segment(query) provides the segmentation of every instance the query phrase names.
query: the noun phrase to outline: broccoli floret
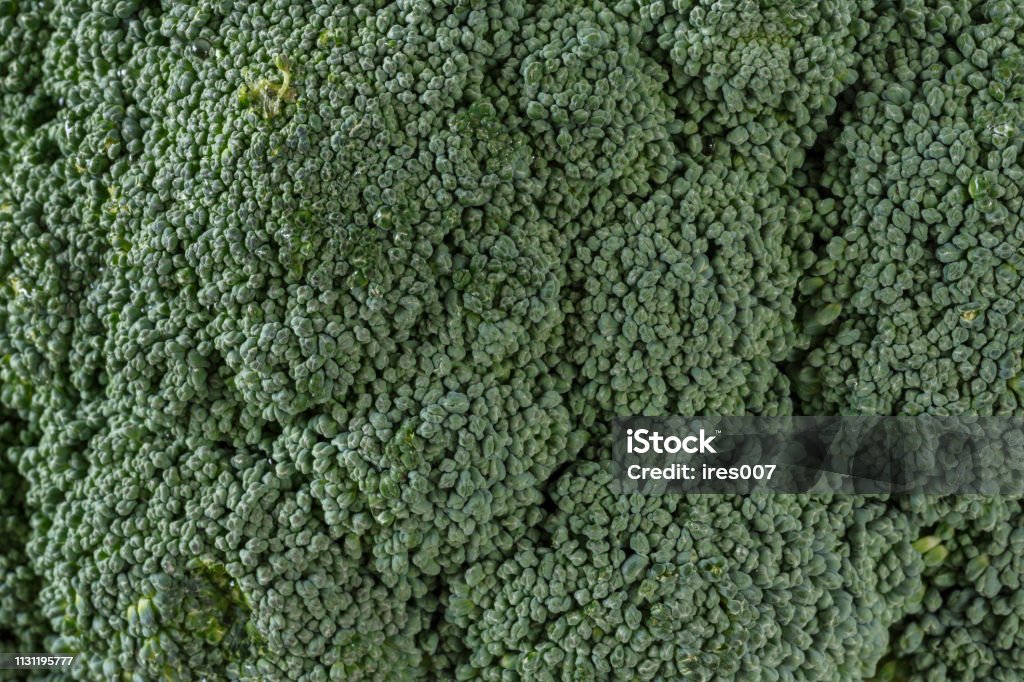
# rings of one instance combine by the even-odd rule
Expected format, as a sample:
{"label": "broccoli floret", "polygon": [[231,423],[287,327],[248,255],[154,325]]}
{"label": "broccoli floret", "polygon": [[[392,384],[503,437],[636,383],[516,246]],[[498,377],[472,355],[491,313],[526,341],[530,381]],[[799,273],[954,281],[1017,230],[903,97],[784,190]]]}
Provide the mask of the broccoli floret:
{"label": "broccoli floret", "polygon": [[77,679],[526,680],[613,679],[1019,679],[1020,500],[1015,497],[646,496],[613,494],[607,463],[612,419],[624,415],[1021,414],[1021,245],[1022,9],[1006,1],[744,0],[371,0],[139,2],[132,0],[0,0],[0,573],[0,648],[82,653]]}
{"label": "broccoli floret", "polygon": [[1017,30],[1024,21],[1024,14],[1004,3],[987,3],[972,15],[969,4],[922,3],[920,8],[879,14],[863,43],[862,82],[841,118],[839,131],[825,155],[822,181],[842,218],[819,235],[826,242],[808,280],[808,332],[818,340],[802,364],[798,389],[807,411],[878,414],[1019,414],[1018,384],[1024,328],[1018,271],[1022,266],[1020,223],[1022,166],[1017,159],[1022,106],[1024,56]]}
{"label": "broccoli floret", "polygon": [[47,639],[52,633],[37,601],[41,582],[27,551],[27,544],[32,535],[25,498],[29,483],[19,471],[18,464],[22,461],[26,443],[31,443],[31,435],[22,422],[8,413],[2,411],[0,425],[0,534],[5,539],[0,552],[0,652],[31,652],[43,650]]}
{"label": "broccoli floret", "polygon": [[513,670],[522,679],[792,679],[797,670],[801,679],[862,679],[886,649],[888,627],[900,617],[906,596],[920,592],[922,561],[911,545],[916,527],[884,502],[855,497],[739,496],[650,497],[609,493],[611,475],[598,464],[585,464],[562,475],[551,494],[557,510],[506,561],[472,566],[452,585],[445,618],[468,633],[469,661],[458,669],[459,678],[503,679],[502,670]]}

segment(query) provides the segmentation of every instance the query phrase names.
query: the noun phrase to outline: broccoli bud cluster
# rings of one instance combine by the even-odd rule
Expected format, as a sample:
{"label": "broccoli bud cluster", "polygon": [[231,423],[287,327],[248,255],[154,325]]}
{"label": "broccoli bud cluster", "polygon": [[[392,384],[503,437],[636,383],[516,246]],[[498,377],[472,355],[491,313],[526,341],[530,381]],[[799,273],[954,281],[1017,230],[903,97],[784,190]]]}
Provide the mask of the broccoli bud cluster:
{"label": "broccoli bud cluster", "polygon": [[716,0],[314,0],[297,4],[272,0],[0,0],[0,546],[0,648],[82,653],[77,679],[503,680],[1016,680],[1024,673],[1019,637],[1020,507],[1014,498],[615,495],[606,468],[612,418],[630,415],[1020,415],[1024,298],[1020,295],[1024,10],[1007,0]]}

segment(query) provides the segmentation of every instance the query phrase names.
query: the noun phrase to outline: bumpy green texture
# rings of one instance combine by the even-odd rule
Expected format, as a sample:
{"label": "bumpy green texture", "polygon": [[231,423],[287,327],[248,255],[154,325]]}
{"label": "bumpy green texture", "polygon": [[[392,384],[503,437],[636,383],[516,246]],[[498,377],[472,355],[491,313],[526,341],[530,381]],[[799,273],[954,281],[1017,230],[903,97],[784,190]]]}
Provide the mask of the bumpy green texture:
{"label": "bumpy green texture", "polygon": [[1024,221],[1024,10],[1019,2],[958,0],[503,0],[245,0],[0,0],[0,650],[82,652],[77,679],[144,680],[1018,680],[1024,677],[1024,513],[1018,500],[799,496],[658,498],[612,495],[604,468],[611,417],[634,414],[1022,414]]}
{"label": "bumpy green texture", "polygon": [[809,356],[798,388],[812,409],[877,413],[1020,414],[1023,389],[1020,382],[1024,305],[1022,296],[1024,175],[1018,152],[1024,127],[1024,55],[1021,51],[1021,6],[1003,2],[938,2],[906,7],[896,18],[880,13],[868,16],[873,31],[858,48],[864,52],[863,75],[826,153],[820,183],[833,196],[840,220],[817,235],[826,244],[806,283],[817,310],[833,310],[830,331]]}

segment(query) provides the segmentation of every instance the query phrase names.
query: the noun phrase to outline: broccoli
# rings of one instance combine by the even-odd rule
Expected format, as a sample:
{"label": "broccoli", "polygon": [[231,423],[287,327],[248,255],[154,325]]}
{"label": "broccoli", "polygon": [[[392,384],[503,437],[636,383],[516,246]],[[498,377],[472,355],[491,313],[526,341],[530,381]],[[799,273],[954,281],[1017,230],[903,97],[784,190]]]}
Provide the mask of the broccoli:
{"label": "broccoli", "polygon": [[862,79],[823,158],[820,182],[838,219],[817,234],[824,247],[804,283],[812,311],[836,310],[825,319],[809,320],[808,330],[817,340],[805,359],[797,385],[807,410],[888,414],[1020,414],[1021,347],[1024,342],[1024,300],[1019,296],[1022,236],[1018,227],[1024,171],[1018,161],[1018,137],[1024,117],[1024,57],[1017,34],[1024,17],[1005,3],[991,2],[973,10],[969,3],[924,3],[901,12],[899,21],[881,12],[871,22],[873,31],[860,42]]}
{"label": "broccoli", "polygon": [[906,516],[878,501],[850,495],[828,499],[805,496],[744,497],[700,495],[692,498],[628,496],[609,494],[610,474],[595,463],[585,463],[562,476],[551,493],[556,509],[516,554],[500,562],[473,566],[452,584],[447,619],[467,632],[467,661],[456,670],[460,678],[502,679],[502,668],[528,679],[789,679],[799,670],[800,679],[863,679],[886,649],[888,629],[909,597],[920,590],[922,563],[910,544],[916,529]]}
{"label": "broccoli", "polygon": [[4,546],[0,550],[0,575],[4,576],[0,588],[0,650],[40,651],[49,633],[44,616],[36,599],[40,586],[40,580],[32,565],[25,546],[32,533],[25,502],[27,480],[19,473],[18,463],[25,450],[25,441],[30,442],[31,434],[17,418],[5,412],[0,427],[0,500],[0,531],[5,539]]}
{"label": "broccoli", "polygon": [[1018,601],[1024,558],[1021,502],[1013,498],[836,495],[651,497],[613,494],[606,468],[612,418],[629,415],[1021,415],[1024,297],[1020,296],[1024,9],[1006,0],[673,0],[371,0],[139,2],[135,0],[0,0],[0,651],[80,652],[76,679],[515,680],[1014,680],[1024,675]]}

